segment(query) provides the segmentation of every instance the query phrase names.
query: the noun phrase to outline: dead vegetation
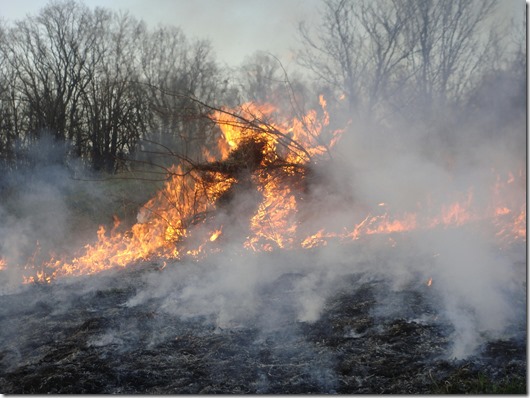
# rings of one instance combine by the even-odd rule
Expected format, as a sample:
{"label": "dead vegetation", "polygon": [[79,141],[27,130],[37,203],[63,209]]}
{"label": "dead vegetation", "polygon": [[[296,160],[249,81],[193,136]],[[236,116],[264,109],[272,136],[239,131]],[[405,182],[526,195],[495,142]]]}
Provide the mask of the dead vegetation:
{"label": "dead vegetation", "polygon": [[[446,358],[452,328],[437,311],[426,287],[410,286],[398,292],[390,290],[384,278],[354,273],[338,282],[337,290],[327,301],[321,317],[316,322],[302,322],[295,319],[290,296],[297,293],[293,286],[305,275],[287,272],[261,288],[259,300],[263,307],[262,317],[267,319],[271,306],[283,306],[273,324],[266,328],[260,327],[260,319],[248,319],[243,323],[222,328],[213,317],[203,316],[180,317],[163,310],[162,297],[147,300],[141,305],[131,307],[126,304],[142,287],[149,274],[169,272],[153,263],[97,277],[97,286],[93,276],[70,283],[27,286],[22,292],[0,296],[0,318],[2,322],[0,350],[0,392],[11,394],[85,393],[134,394],[177,394],[221,393],[225,394],[352,393],[372,394],[379,393],[435,393],[526,392],[526,338],[487,342],[476,354],[461,361]],[[400,303],[395,311],[377,311],[384,299]]]}

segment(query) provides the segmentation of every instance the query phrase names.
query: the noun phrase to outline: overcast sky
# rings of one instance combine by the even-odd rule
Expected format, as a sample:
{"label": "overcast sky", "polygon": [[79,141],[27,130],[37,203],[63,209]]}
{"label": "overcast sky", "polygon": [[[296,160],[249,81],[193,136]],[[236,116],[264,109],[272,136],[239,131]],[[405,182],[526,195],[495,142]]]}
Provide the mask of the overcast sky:
{"label": "overcast sky", "polygon": [[[218,60],[233,66],[239,65],[246,56],[253,54],[256,50],[268,51],[279,57],[287,67],[293,60],[291,49],[297,45],[297,25],[300,20],[319,21],[318,13],[323,0],[83,0],[85,4],[91,8],[99,6],[115,10],[125,10],[154,27],[158,24],[179,26],[189,38],[209,39],[213,44]],[[0,0],[0,16],[10,21],[24,18],[28,14],[35,14],[48,3],[48,0]],[[525,0],[499,0],[500,10],[504,17],[514,17],[520,19],[525,12]]]}
{"label": "overcast sky", "polygon": [[[158,24],[179,26],[189,38],[209,39],[213,44],[218,60],[234,66],[240,64],[243,59],[257,50],[269,51],[278,56],[288,64],[291,57],[291,50],[296,44],[296,35],[298,20],[315,18],[322,0],[85,0],[82,2],[91,8],[99,6],[115,10],[126,10],[154,27]],[[9,21],[23,18],[28,14],[35,14],[48,3],[48,0],[0,0],[0,16]]]}

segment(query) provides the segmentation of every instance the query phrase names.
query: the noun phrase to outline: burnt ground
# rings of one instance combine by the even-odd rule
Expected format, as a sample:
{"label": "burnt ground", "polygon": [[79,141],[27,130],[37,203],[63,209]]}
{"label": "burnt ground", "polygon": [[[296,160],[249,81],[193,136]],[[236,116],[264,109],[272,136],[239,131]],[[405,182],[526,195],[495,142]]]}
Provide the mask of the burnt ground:
{"label": "burnt ground", "polygon": [[[295,316],[296,306],[290,297],[299,293],[296,287],[303,276],[301,272],[287,272],[262,285],[256,295],[260,306],[259,315],[250,314],[244,322],[219,323],[218,318],[205,312],[196,315],[167,311],[167,293],[147,297],[138,305],[129,305],[154,276],[163,278],[169,267],[162,270],[154,263],[115,272],[47,285],[24,286],[21,290],[0,296],[0,392],[5,394],[50,393],[176,394],[221,393],[228,394],[275,393],[401,393],[526,392],[526,331],[523,321],[520,331],[508,339],[485,340],[473,355],[462,359],[450,359],[447,354],[451,341],[452,327],[436,309],[436,299],[425,284],[392,289],[382,275],[369,276],[365,271],[341,276],[332,294],[327,295],[319,319],[302,321]],[[268,314],[266,309],[282,303],[282,311]],[[175,290],[182,289],[187,282],[175,283]],[[391,303],[381,310],[380,302]]]}

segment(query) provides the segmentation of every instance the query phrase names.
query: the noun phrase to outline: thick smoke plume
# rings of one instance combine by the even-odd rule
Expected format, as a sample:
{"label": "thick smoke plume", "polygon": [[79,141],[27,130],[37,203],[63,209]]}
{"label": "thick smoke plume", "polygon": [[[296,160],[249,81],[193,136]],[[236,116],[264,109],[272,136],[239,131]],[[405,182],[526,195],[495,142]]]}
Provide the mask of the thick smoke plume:
{"label": "thick smoke plume", "polygon": [[[346,181],[345,175],[349,175],[351,193],[358,203],[375,212],[380,202],[396,211],[408,212],[413,211],[423,216],[429,212],[429,207],[440,207],[456,198],[468,203],[470,211],[483,211],[492,197],[492,189],[499,175],[507,176],[511,172],[520,175],[501,196],[508,202],[512,200],[525,208],[526,189],[524,124],[521,109],[484,109],[476,111],[472,122],[458,123],[458,115],[449,111],[437,125],[421,126],[355,126],[349,137],[350,142],[339,147],[341,163],[339,170],[330,170],[330,178],[336,181]],[[401,248],[399,242],[394,251],[374,248],[372,266],[400,284],[413,281],[418,274],[427,279],[432,278],[432,289],[440,298],[441,310],[454,326],[454,344],[450,356],[463,357],[474,351],[484,338],[498,337],[510,332],[514,323],[524,320],[524,303],[526,280],[524,243],[506,250],[500,246],[498,237],[487,223],[471,222],[456,228],[438,228],[426,232],[416,231],[407,236],[408,244]],[[510,123],[505,122],[506,112],[514,117]],[[489,127],[484,125],[484,120],[489,120]]]}
{"label": "thick smoke plume", "polygon": [[[451,133],[446,133],[447,123],[425,126],[390,125],[352,121],[333,150],[331,160],[317,163],[303,203],[305,218],[298,227],[310,233],[320,228],[335,231],[351,227],[367,216],[376,216],[385,213],[399,215],[415,213],[417,228],[392,234],[375,234],[348,241],[330,240],[327,245],[306,250],[257,254],[242,248],[250,216],[256,207],[256,187],[238,189],[230,199],[230,205],[216,209],[215,221],[225,226],[221,242],[221,253],[199,260],[169,261],[163,272],[146,274],[143,286],[127,305],[134,308],[153,299],[162,300],[161,311],[183,318],[203,316],[214,321],[219,329],[226,329],[252,325],[268,332],[289,321],[316,322],[325,310],[326,300],[343,287],[344,276],[360,273],[367,278],[384,278],[395,291],[413,286],[424,290],[427,280],[433,282],[426,294],[437,298],[438,311],[454,328],[452,349],[446,356],[460,358],[471,354],[487,339],[508,336],[513,324],[524,318],[525,256],[520,245],[502,246],[492,225],[482,220],[431,227],[420,220],[428,220],[448,203],[465,201],[471,213],[488,209],[493,187],[499,177],[506,178],[511,173],[517,177],[505,195],[516,203],[524,203],[525,186],[522,182],[524,159],[519,142],[524,142],[523,127],[515,123],[499,123],[503,128],[494,134],[479,123],[450,123]],[[6,269],[9,281],[18,280],[29,257],[33,267],[46,260],[45,256],[54,251],[67,252],[87,240],[86,227],[95,225],[74,218],[71,196],[77,194],[100,209],[110,205],[104,187],[89,190],[85,184],[71,179],[71,170],[55,161],[53,143],[44,141],[39,144],[39,151],[29,155],[35,165],[28,172],[12,176],[6,186],[17,186],[18,197],[0,208],[4,221],[0,229],[1,254],[12,264],[20,264],[20,269]],[[381,301],[378,313],[396,311],[395,303]],[[456,115],[446,114],[447,119],[456,119]],[[414,314],[413,319],[420,319],[422,314]]]}
{"label": "thick smoke plume", "polygon": [[[102,10],[93,11],[74,2],[51,4],[39,16],[0,31],[1,75],[6,95],[0,100],[6,119],[0,126],[0,315],[5,322],[0,338],[0,388],[13,392],[256,392],[422,392],[451,387],[452,378],[467,380],[517,381],[526,368],[526,219],[527,161],[525,80],[520,73],[527,62],[522,47],[504,60],[500,42],[481,22],[495,19],[494,2],[386,2],[329,0],[322,3],[322,24],[313,33],[301,23],[302,47],[298,61],[315,79],[312,95],[303,77],[290,75],[274,56],[258,52],[235,73],[218,69],[207,41],[188,42],[179,29],[148,30],[141,21]],[[58,21],[71,14],[65,37]],[[27,82],[36,81],[32,94]]]}
{"label": "thick smoke plume", "polygon": [[[313,322],[319,319],[329,297],[343,287],[340,281],[348,274],[362,273],[371,278],[383,278],[390,281],[391,288],[397,291],[415,286],[420,291],[430,279],[433,285],[426,292],[436,304],[440,316],[453,326],[453,343],[447,357],[462,358],[474,353],[481,343],[493,338],[511,337],[514,324],[524,323],[525,257],[523,242],[504,248],[488,221],[466,222],[461,225],[420,229],[393,235],[370,236],[351,243],[330,242],[328,246],[279,254],[241,253],[241,247],[228,241],[223,244],[223,253],[198,263],[173,264],[167,274],[146,276],[146,286],[127,304],[134,307],[154,298],[164,298],[162,309],[174,315],[185,317],[200,315],[213,318],[220,329],[256,325],[265,330],[276,327],[287,318],[303,322]],[[450,145],[441,143],[434,127],[429,131],[397,126],[381,126],[353,124],[344,135],[334,154],[334,160],[317,170],[317,181],[311,188],[304,204],[312,216],[302,224],[309,231],[318,226],[338,230],[368,214],[379,214],[382,208],[398,214],[416,212],[418,219],[427,218],[446,204],[456,200],[468,203],[470,212],[486,211],[498,175],[519,172],[524,165],[524,153],[512,141],[524,142],[522,126],[514,123],[492,137],[480,124],[453,126]],[[524,204],[525,191],[524,176],[520,176],[503,195]],[[218,217],[228,224],[244,226],[248,221],[233,213],[225,214],[221,211]],[[240,208],[253,200],[247,192],[242,192],[235,201]],[[396,311],[396,304],[383,301],[377,312],[382,313]],[[421,319],[422,314],[416,314],[410,319]]]}

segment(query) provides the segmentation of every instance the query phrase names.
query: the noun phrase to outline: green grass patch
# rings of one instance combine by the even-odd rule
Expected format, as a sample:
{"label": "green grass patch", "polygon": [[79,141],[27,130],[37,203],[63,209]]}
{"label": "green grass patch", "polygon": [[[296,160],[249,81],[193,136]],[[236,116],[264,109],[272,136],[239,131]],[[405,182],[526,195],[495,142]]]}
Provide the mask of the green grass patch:
{"label": "green grass patch", "polygon": [[476,374],[472,374],[464,369],[461,369],[442,381],[434,381],[432,392],[434,394],[494,394],[498,395],[505,394],[527,394],[527,387],[526,378],[517,375],[507,376],[499,380],[493,380],[481,373]]}

